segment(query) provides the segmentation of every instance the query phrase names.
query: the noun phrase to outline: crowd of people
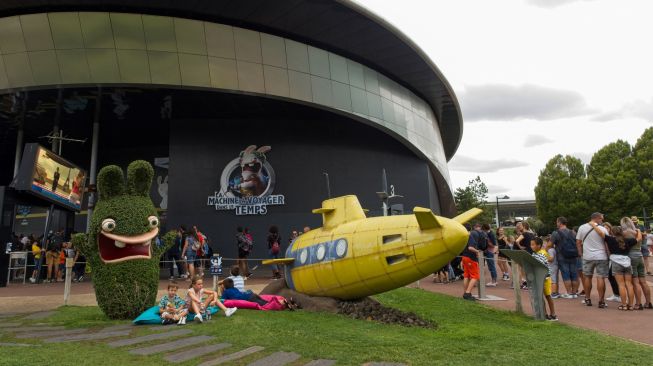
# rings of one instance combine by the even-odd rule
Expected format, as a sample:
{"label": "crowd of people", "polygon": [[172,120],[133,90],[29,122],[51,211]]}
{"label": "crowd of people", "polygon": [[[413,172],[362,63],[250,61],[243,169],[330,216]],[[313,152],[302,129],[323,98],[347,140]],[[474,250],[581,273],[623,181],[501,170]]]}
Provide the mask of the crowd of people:
{"label": "crowd of people", "polygon": [[[604,222],[603,213],[592,213],[589,221],[577,228],[567,228],[568,222],[564,216],[556,219],[557,228],[550,235],[538,236],[530,228],[527,222],[517,223],[514,235],[506,235],[503,226],[492,232],[488,224],[476,224],[468,229],[470,233],[468,244],[461,255],[434,275],[434,282],[446,282],[463,278],[463,299],[476,300],[472,293],[480,278],[479,269],[479,257],[482,252],[491,280],[484,286],[495,287],[500,273],[502,281],[511,281],[511,260],[501,253],[500,249],[523,250],[548,267],[548,273],[544,285],[544,295],[549,309],[546,316],[548,320],[557,320],[553,299],[573,299],[582,298],[582,305],[593,306],[591,295],[595,284],[598,297],[597,308],[608,308],[607,301],[620,302],[618,309],[623,311],[653,309],[650,290],[645,277],[651,274],[648,261],[653,243],[651,230],[640,225],[637,217],[624,217],[614,224]],[[521,289],[529,289],[523,269],[519,266],[520,284]],[[605,279],[609,282],[613,295],[607,298]],[[496,261],[501,273],[497,272]]]}

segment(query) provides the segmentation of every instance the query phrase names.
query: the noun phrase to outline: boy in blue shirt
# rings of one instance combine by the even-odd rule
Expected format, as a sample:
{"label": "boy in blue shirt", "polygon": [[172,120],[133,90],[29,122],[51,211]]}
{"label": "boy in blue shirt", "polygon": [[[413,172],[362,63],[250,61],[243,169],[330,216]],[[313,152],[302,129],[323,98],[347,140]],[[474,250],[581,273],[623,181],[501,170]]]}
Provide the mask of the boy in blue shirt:
{"label": "boy in blue shirt", "polygon": [[175,281],[171,281],[167,288],[168,294],[162,297],[159,303],[159,314],[160,312],[163,325],[176,323],[180,325],[186,324],[186,318],[188,311],[185,306],[185,301],[177,295],[178,285]]}

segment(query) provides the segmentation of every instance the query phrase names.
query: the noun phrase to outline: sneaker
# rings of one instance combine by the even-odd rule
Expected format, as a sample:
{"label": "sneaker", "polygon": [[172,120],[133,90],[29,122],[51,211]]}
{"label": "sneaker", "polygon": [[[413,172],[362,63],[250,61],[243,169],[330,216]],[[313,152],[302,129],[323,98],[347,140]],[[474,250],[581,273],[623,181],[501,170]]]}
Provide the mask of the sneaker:
{"label": "sneaker", "polygon": [[570,299],[574,298],[572,294],[564,293],[566,294],[560,294],[560,298],[566,299]]}
{"label": "sneaker", "polygon": [[175,280],[175,277],[174,276],[170,276],[169,279],[169,280],[173,281],[171,280]]}
{"label": "sneaker", "polygon": [[463,298],[463,299],[473,301],[477,300],[472,296],[472,294],[470,293],[464,293]]}
{"label": "sneaker", "polygon": [[186,323],[186,316],[182,316],[178,322],[177,321],[177,325],[185,325]]}
{"label": "sneaker", "polygon": [[486,286],[487,287],[495,287],[498,285],[494,282],[489,282],[491,283],[487,283]]}
{"label": "sneaker", "polygon": [[196,314],[194,318],[194,321],[201,323],[203,323],[203,319],[201,315],[202,314]]}
{"label": "sneaker", "polygon": [[621,300],[620,296],[614,295],[611,296],[606,298],[606,301],[621,302]]}
{"label": "sneaker", "polygon": [[561,294],[557,293],[552,293],[551,296],[552,299],[557,299],[561,297]]}
{"label": "sneaker", "polygon": [[31,278],[28,280],[32,283],[36,283],[36,279],[35,278]]}
{"label": "sneaker", "polygon": [[571,294],[571,298],[576,299],[580,296],[577,294]]}
{"label": "sneaker", "polygon": [[84,275],[81,275],[80,277],[79,275],[78,282],[82,282],[84,279]]}
{"label": "sneaker", "polygon": [[547,314],[545,314],[545,320],[551,320],[550,316]]}
{"label": "sneaker", "polygon": [[548,320],[551,321],[558,321],[558,319],[557,315],[554,314],[554,315],[549,316]]}
{"label": "sneaker", "polygon": [[503,281],[510,281],[510,277],[509,276],[504,274],[502,278]]}
{"label": "sneaker", "polygon": [[235,313],[238,309],[234,307],[235,308],[227,308],[225,311],[226,318],[227,317],[229,317]]}

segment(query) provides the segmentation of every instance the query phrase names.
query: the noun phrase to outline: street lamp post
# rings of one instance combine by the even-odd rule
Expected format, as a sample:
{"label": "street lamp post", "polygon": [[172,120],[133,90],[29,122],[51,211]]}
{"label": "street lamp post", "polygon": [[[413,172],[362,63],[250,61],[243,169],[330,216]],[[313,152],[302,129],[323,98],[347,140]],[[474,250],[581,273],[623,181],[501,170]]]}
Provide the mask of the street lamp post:
{"label": "street lamp post", "polygon": [[501,226],[500,224],[499,213],[499,199],[503,199],[506,200],[510,198],[509,196],[505,195],[502,197],[496,196],[496,208],[495,206],[496,214],[496,220],[497,228]]}

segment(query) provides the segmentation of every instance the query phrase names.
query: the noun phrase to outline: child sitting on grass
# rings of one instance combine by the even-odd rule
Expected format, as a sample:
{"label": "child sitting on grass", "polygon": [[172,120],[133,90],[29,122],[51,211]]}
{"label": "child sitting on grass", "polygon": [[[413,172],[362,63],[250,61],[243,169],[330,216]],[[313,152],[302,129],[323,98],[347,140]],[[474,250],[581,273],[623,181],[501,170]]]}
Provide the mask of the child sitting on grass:
{"label": "child sitting on grass", "polygon": [[250,290],[242,292],[235,287],[234,282],[231,278],[228,278],[223,281],[224,290],[222,295],[225,300],[243,300],[257,303],[259,305],[264,306],[269,302],[264,299]]}
{"label": "child sitting on grass", "polygon": [[210,312],[206,309],[212,305],[218,306],[222,310],[224,311],[227,317],[231,316],[238,308],[227,308],[218,300],[216,291],[203,289],[203,281],[201,277],[196,276],[191,280],[191,285],[187,292],[186,299],[185,298],[187,311],[194,313],[195,315],[193,320],[202,323],[205,318],[210,320]]}
{"label": "child sitting on grass", "polygon": [[159,303],[159,312],[161,316],[162,322],[163,325],[176,323],[180,325],[186,324],[186,316],[189,310],[185,307],[186,303],[181,297],[177,295],[178,285],[175,281],[171,281],[167,287],[168,294],[162,297]]}
{"label": "child sitting on grass", "polygon": [[546,314],[546,320],[555,321],[559,321],[555,313],[555,309],[553,300],[551,296],[551,273],[548,265],[549,261],[549,256],[546,250],[542,249],[543,243],[542,238],[536,237],[530,241],[530,247],[533,252],[532,255],[535,259],[546,266],[547,266],[547,275],[545,279],[544,284],[543,293],[550,310],[550,314]]}

